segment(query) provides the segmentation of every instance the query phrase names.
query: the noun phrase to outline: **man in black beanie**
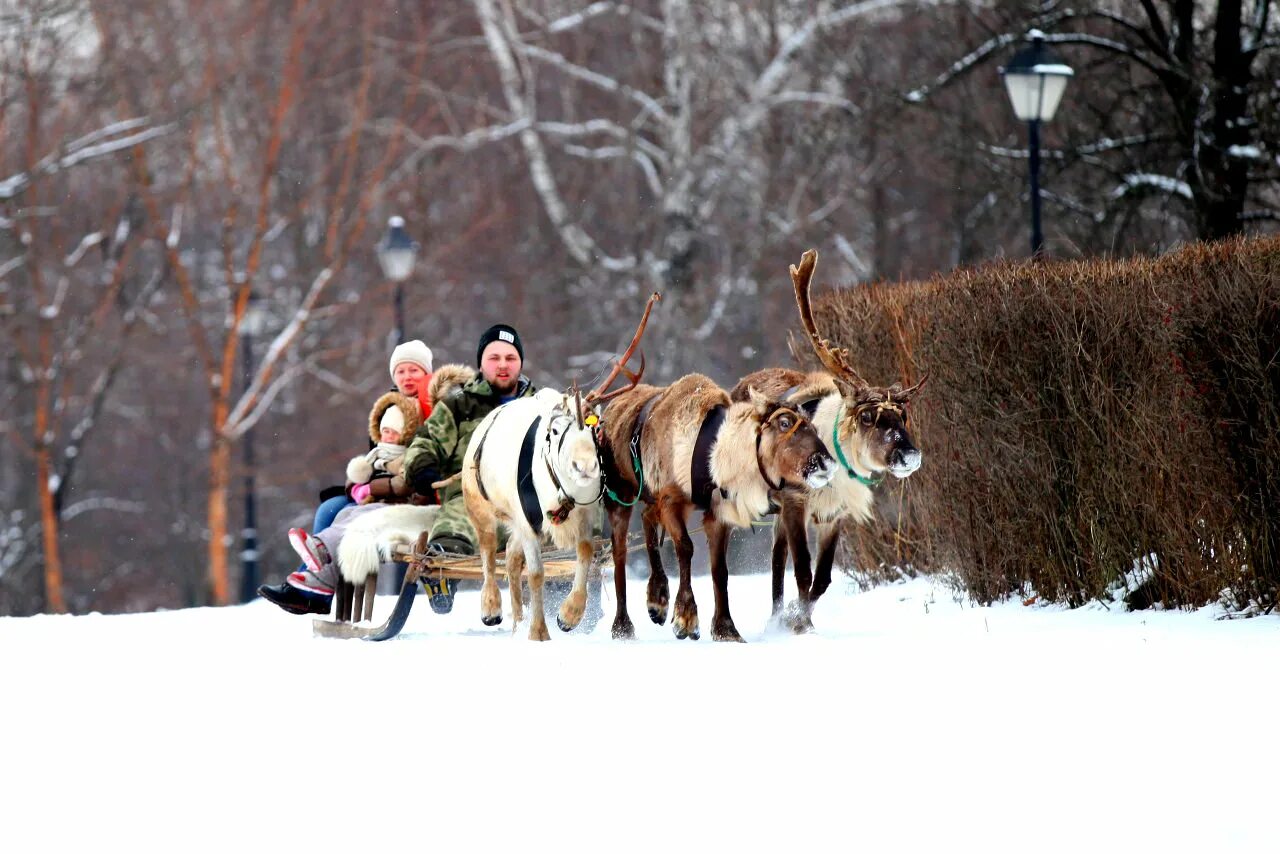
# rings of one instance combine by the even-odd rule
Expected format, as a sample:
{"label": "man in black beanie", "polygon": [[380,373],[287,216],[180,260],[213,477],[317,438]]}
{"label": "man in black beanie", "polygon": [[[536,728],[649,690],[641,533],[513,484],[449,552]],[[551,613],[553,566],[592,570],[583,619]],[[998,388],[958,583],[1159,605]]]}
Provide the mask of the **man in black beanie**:
{"label": "man in black beanie", "polygon": [[[494,324],[481,335],[477,351],[478,371],[466,379],[471,370],[461,366],[445,366],[438,370],[432,385],[433,409],[429,418],[417,432],[404,457],[404,473],[410,485],[421,494],[431,494],[433,482],[444,480],[462,471],[464,456],[474,430],[487,415],[500,405],[518,397],[532,396],[536,389],[522,373],[523,349],[518,332],[507,324]],[[433,551],[457,554],[474,554],[476,535],[465,510],[460,478],[443,490],[441,511],[430,532],[429,543]],[[434,610],[447,612],[452,602],[452,590],[447,588],[442,595],[432,591],[431,603]],[[456,384],[446,388],[449,379],[456,376]]]}
{"label": "man in black beanie", "polygon": [[523,349],[518,332],[508,324],[495,324],[482,333],[477,350],[477,366],[493,391],[503,397],[503,402],[512,398],[521,374],[523,363]]}

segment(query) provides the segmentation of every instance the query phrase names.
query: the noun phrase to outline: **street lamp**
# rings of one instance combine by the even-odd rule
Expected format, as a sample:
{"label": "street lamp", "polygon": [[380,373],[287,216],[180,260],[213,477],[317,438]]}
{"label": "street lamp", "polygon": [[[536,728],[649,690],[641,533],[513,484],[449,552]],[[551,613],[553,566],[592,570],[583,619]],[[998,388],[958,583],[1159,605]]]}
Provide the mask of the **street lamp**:
{"label": "street lamp", "polygon": [[1028,123],[1032,222],[1032,254],[1037,255],[1044,251],[1040,220],[1039,159],[1039,125],[1052,119],[1073,71],[1045,46],[1045,33],[1033,28],[1026,35],[1031,44],[1015,54],[1009,64],[1000,70],[1017,118]]}
{"label": "street lamp", "polygon": [[389,220],[387,233],[377,248],[378,259],[385,276],[395,283],[395,344],[404,341],[405,332],[403,284],[412,273],[419,246],[407,233],[404,228],[405,222],[401,216],[392,216]]}
{"label": "street lamp", "polygon": [[[244,524],[242,532],[242,549],[241,602],[252,602],[256,597],[259,577],[256,523],[256,492],[253,443],[253,428],[245,429],[242,439],[244,473]],[[251,292],[240,326],[243,388],[247,392],[253,380],[253,338],[266,330],[268,314],[259,297]]]}

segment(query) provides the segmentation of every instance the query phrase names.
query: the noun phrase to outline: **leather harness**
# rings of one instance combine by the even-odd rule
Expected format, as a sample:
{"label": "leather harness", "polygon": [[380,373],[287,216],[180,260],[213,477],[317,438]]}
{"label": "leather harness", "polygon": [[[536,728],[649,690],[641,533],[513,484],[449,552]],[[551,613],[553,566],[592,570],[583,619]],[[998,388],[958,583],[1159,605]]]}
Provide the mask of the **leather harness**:
{"label": "leather harness", "polygon": [[[724,422],[727,407],[719,405],[710,409],[705,416],[699,431],[691,461],[691,496],[696,506],[705,511],[710,509],[713,492],[717,488],[711,473],[711,449]],[[759,439],[757,437],[757,462],[758,460]]]}

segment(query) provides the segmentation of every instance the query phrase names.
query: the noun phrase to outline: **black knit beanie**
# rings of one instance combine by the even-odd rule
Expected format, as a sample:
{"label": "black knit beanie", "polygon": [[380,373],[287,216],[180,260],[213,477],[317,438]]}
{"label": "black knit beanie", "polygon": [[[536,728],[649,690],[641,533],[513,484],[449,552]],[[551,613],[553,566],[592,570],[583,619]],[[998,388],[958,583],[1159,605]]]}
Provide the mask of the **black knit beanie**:
{"label": "black knit beanie", "polygon": [[501,341],[513,345],[523,362],[524,355],[520,337],[515,328],[509,325],[499,323],[490,327],[481,335],[477,351],[477,366],[481,363],[485,348],[492,342]]}

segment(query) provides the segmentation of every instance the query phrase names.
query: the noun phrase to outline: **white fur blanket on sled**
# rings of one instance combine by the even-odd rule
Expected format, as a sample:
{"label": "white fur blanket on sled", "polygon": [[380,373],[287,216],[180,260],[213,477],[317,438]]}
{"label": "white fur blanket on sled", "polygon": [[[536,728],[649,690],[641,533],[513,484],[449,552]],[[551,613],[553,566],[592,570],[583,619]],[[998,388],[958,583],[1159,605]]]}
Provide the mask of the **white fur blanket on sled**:
{"label": "white fur blanket on sled", "polygon": [[344,533],[338,548],[338,564],[342,576],[355,585],[362,584],[369,575],[377,572],[382,563],[392,561],[393,548],[397,545],[412,545],[423,531],[430,529],[440,510],[439,506],[389,505],[377,511],[365,513],[354,519]]}

